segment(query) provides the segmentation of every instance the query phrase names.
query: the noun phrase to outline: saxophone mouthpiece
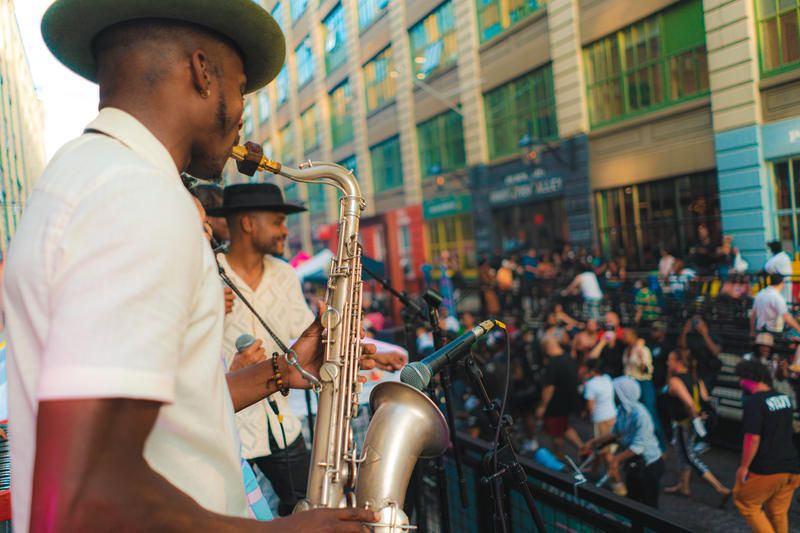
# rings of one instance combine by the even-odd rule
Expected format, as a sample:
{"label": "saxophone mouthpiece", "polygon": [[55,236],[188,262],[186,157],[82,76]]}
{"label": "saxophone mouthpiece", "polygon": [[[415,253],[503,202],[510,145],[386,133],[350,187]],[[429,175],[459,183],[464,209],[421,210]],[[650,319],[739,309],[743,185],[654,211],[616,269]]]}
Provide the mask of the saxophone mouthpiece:
{"label": "saxophone mouthpiece", "polygon": [[244,146],[233,146],[230,157],[237,161],[237,167],[240,173],[250,176],[252,176],[258,171],[264,171],[278,174],[281,169],[281,164],[264,156],[262,147],[258,144],[253,142],[246,142]]}

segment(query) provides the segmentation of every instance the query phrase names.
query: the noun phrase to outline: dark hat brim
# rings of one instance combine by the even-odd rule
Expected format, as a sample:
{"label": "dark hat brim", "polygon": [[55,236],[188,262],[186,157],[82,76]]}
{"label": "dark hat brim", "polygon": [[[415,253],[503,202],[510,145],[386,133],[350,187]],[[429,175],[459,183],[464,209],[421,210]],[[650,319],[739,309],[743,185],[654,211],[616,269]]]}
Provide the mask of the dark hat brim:
{"label": "dark hat brim", "polygon": [[245,74],[247,78],[246,92],[250,93],[263,87],[278,75],[285,60],[285,40],[279,25],[267,11],[251,0],[57,0],[48,9],[43,17],[41,29],[44,40],[51,52],[66,66],[81,76],[93,82],[97,82],[97,65],[92,49],[92,43],[96,36],[108,27],[123,22],[140,19],[172,19],[198,25],[214,31],[226,37],[235,43],[243,57]]}
{"label": "dark hat brim", "polygon": [[268,211],[284,213],[288,215],[307,211],[307,208],[296,204],[284,203],[282,204],[261,204],[248,206],[246,205],[237,205],[237,206],[210,208],[206,210],[207,216],[216,217],[224,217],[235,212],[250,211]]}

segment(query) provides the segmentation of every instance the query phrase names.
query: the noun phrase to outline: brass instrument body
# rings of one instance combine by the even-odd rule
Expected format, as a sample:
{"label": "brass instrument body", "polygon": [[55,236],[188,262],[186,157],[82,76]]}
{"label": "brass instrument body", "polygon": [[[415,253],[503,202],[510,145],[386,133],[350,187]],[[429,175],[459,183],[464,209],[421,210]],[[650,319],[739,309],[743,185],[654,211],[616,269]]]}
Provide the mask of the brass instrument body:
{"label": "brass instrument body", "polygon": [[362,294],[361,247],[358,241],[360,216],[366,205],[357,180],[349,170],[332,163],[306,163],[298,169],[290,169],[263,156],[260,145],[248,143],[243,147],[234,147],[231,157],[239,161],[240,172],[252,175],[258,170],[280,175],[296,182],[334,186],[341,191],[337,252],[332,260],[327,289],[327,309],[321,318],[327,330],[324,358],[320,371],[317,411],[306,499],[298,503],[295,512],[316,508],[363,507],[379,511],[381,523],[373,530],[382,533],[398,533],[412,528],[402,510],[406,488],[418,456],[422,454],[435,456],[444,452],[449,442],[447,425],[441,412],[429,398],[414,388],[400,383],[382,383],[373,390],[371,401],[373,415],[367,432],[362,455],[358,457],[351,422],[358,412],[360,387],[358,377],[361,352]]}

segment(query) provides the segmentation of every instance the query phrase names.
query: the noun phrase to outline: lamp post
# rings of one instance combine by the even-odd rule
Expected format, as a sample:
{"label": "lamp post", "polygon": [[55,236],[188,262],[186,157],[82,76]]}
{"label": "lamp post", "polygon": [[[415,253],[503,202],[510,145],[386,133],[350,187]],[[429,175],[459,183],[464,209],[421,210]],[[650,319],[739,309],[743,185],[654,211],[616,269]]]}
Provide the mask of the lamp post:
{"label": "lamp post", "polygon": [[[530,133],[526,133],[519,138],[518,145],[521,151],[523,164],[541,166],[541,158],[545,153],[550,155],[562,165],[574,171],[576,167],[575,162],[576,157],[575,148],[575,144],[572,138],[561,140],[557,142],[543,141],[534,137]],[[562,149],[564,143],[568,143],[567,149],[568,153],[568,159],[563,158]]]}

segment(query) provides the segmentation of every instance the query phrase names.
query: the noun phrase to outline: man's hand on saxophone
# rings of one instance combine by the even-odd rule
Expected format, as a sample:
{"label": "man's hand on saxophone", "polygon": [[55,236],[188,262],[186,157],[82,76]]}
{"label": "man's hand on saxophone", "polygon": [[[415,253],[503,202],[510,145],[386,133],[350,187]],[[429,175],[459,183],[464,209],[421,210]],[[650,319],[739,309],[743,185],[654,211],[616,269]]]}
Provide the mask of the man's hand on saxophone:
{"label": "man's hand on saxophone", "polygon": [[[324,345],[322,341],[325,337],[326,331],[321,321],[321,317],[326,309],[326,302],[320,301],[318,305],[317,319],[303,332],[291,348],[295,351],[302,367],[316,377],[319,377],[319,371],[324,359]],[[280,369],[288,379],[288,387],[298,389],[308,389],[310,385],[297,370],[287,365],[284,360]],[[369,344],[362,344],[362,357],[360,361],[361,370],[368,370],[374,368],[377,364],[374,358],[377,349],[375,345]],[[361,337],[365,338],[365,332],[362,328]],[[358,378],[365,381],[363,377]]]}

